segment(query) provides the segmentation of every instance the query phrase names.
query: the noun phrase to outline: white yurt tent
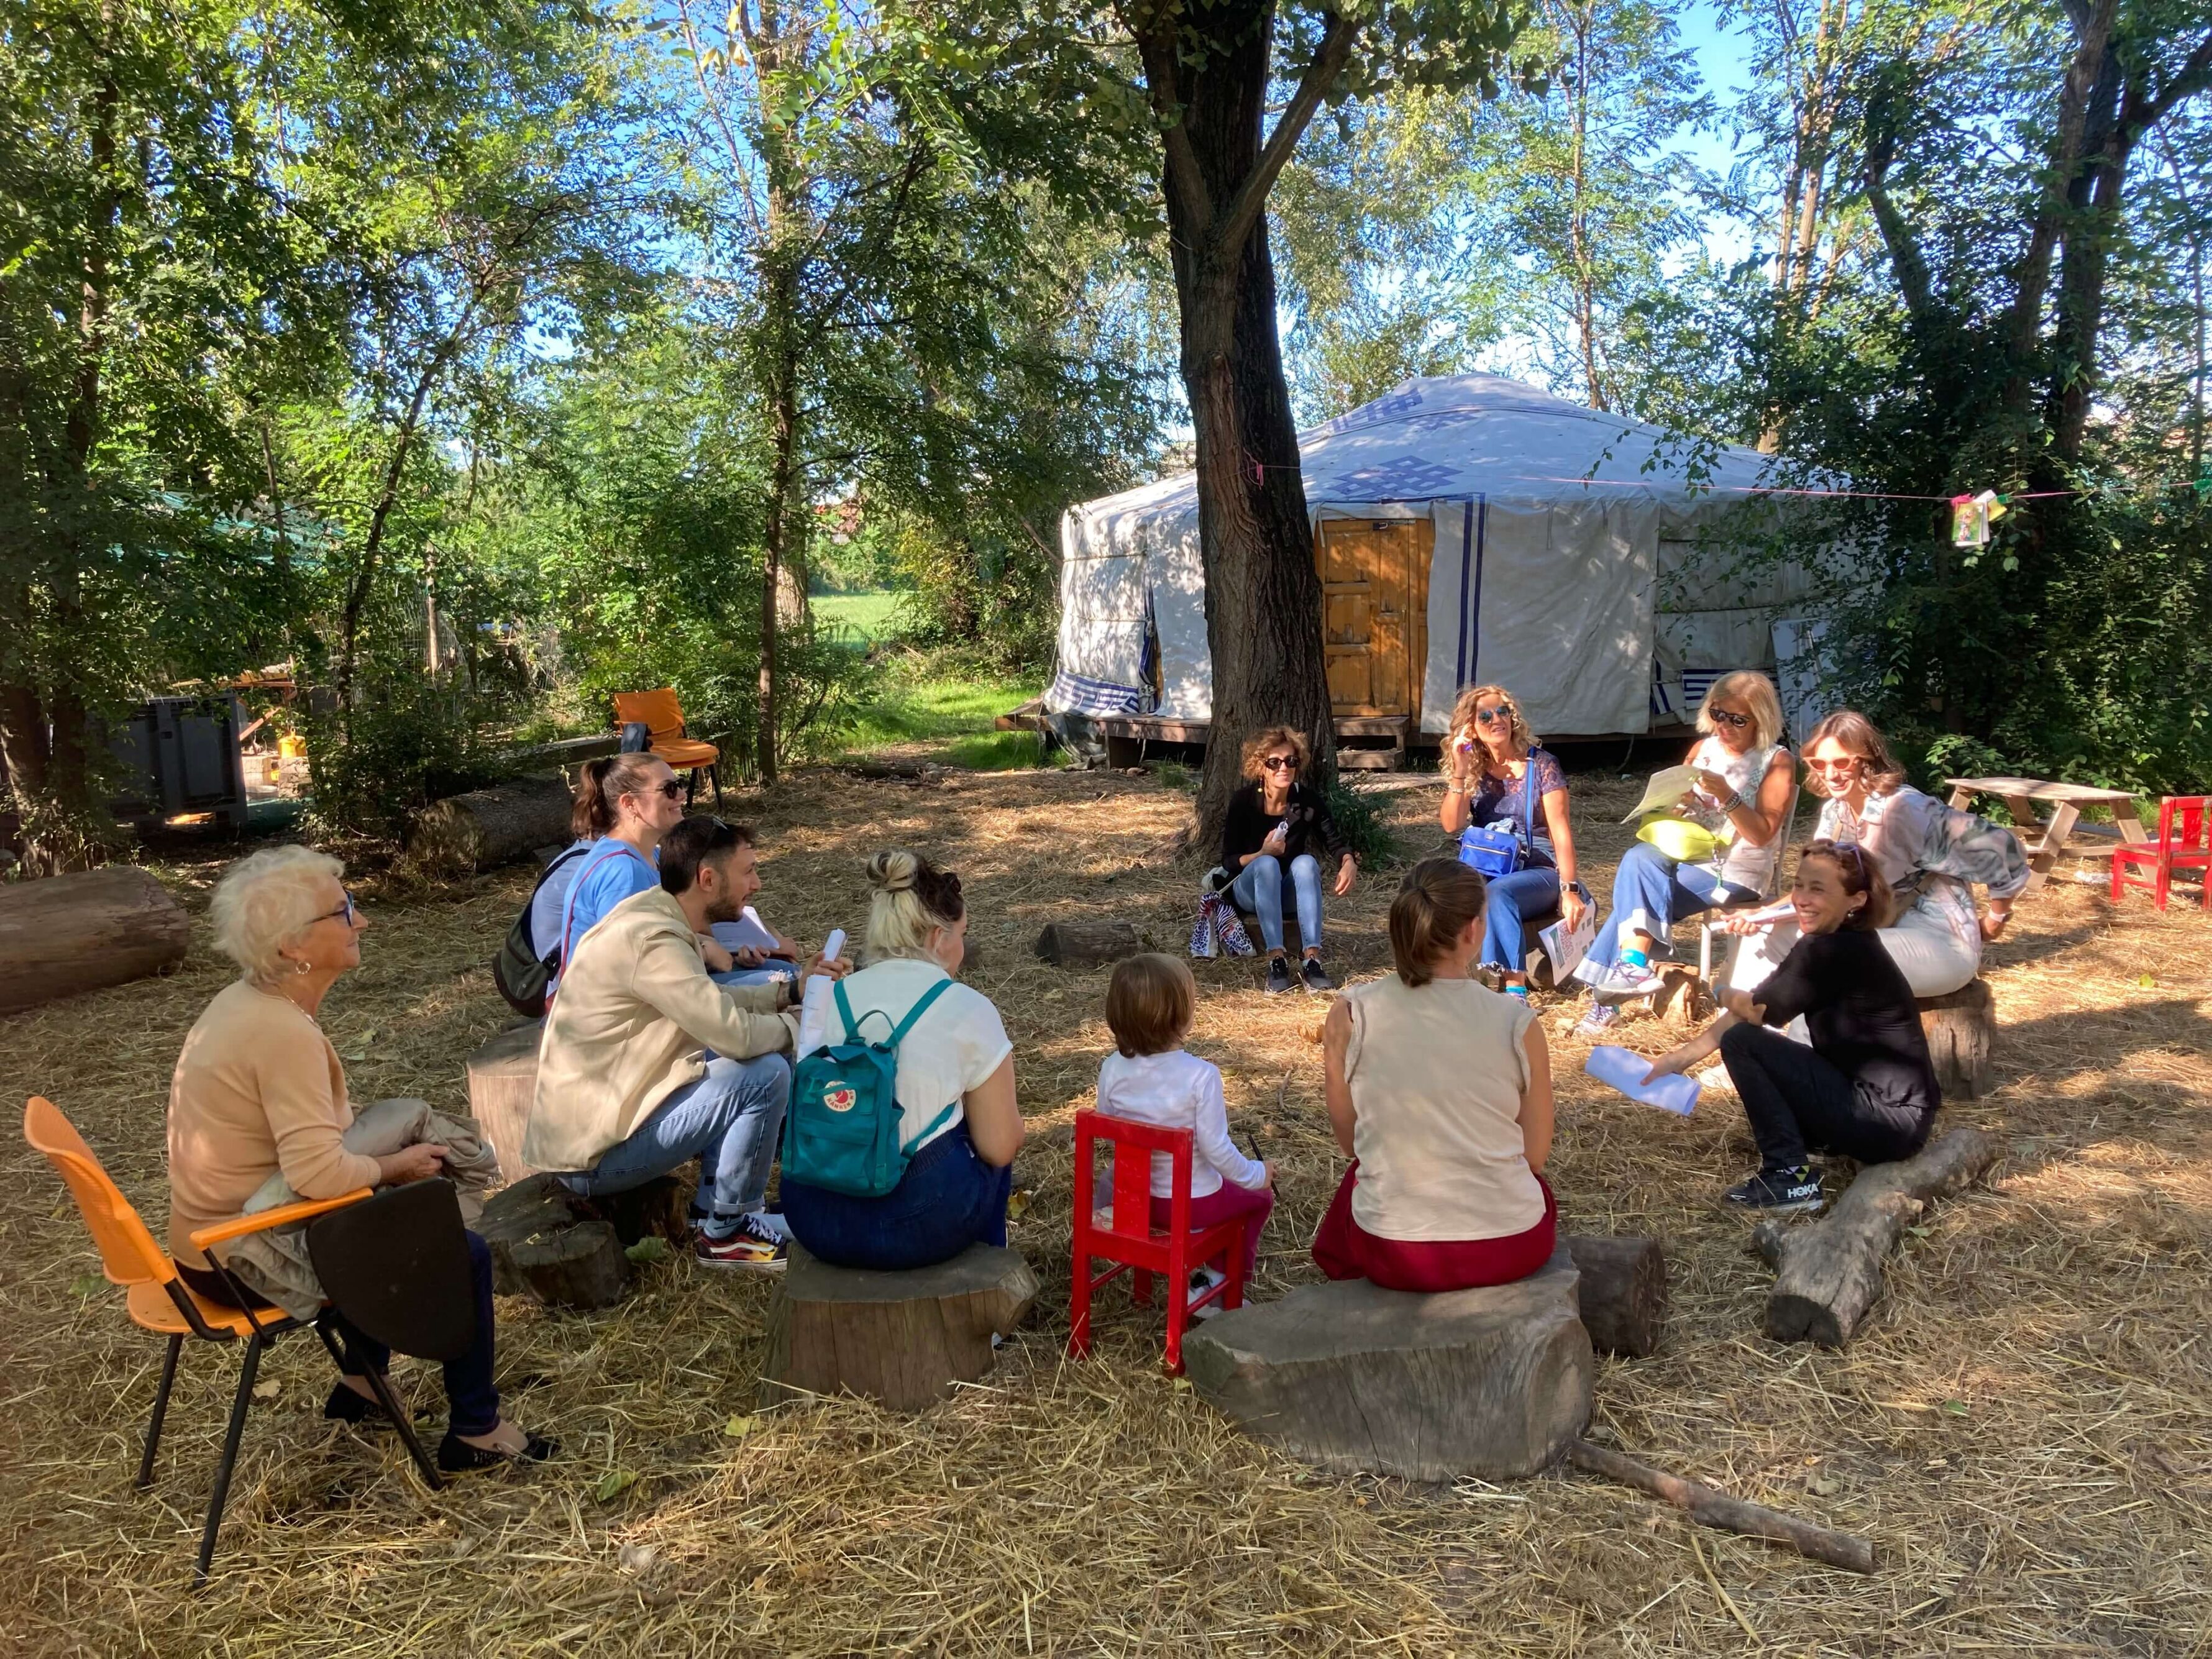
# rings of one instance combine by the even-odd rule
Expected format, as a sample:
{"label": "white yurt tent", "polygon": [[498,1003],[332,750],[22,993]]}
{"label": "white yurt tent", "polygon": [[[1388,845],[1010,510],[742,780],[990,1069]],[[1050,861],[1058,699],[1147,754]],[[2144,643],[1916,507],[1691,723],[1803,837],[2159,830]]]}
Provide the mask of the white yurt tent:
{"label": "white yurt tent", "polygon": [[[1457,688],[1487,680],[1510,687],[1546,738],[1636,733],[1686,720],[1717,673],[1747,665],[1795,678],[1790,654],[1819,625],[1808,615],[1814,580],[1802,561],[1740,556],[1788,510],[1753,491],[1770,481],[1771,458],[1747,449],[1698,444],[1493,375],[1412,379],[1382,398],[1300,435],[1301,465],[1322,573],[1329,681],[1340,731],[1402,723],[1405,735],[1442,733]],[[1063,519],[1058,670],[1044,701],[1048,717],[1101,717],[1171,735],[1210,718],[1211,689],[1194,475],[1186,474],[1070,508]]]}

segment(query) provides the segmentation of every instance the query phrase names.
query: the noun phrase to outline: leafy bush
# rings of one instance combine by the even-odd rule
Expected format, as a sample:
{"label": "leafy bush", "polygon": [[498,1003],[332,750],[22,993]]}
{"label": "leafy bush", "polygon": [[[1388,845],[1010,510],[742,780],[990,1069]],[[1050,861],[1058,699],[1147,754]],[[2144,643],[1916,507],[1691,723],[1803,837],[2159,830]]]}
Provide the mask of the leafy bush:
{"label": "leafy bush", "polygon": [[1400,853],[1395,836],[1381,821],[1373,798],[1349,788],[1340,779],[1330,785],[1326,797],[1329,811],[1363,868],[1372,870],[1397,862]]}

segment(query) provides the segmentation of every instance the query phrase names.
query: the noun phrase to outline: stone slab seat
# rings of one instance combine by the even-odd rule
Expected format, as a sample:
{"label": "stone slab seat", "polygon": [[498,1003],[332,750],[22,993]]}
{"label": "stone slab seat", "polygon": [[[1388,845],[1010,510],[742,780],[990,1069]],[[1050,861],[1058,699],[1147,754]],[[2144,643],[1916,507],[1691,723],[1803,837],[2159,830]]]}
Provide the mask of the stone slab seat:
{"label": "stone slab seat", "polygon": [[976,1244],[944,1263],[920,1269],[888,1272],[842,1268],[821,1262],[793,1240],[769,1310],[768,1346],[757,1394],[763,1406],[783,1403],[799,1395],[854,1394],[899,1410],[918,1410],[951,1393],[956,1383],[979,1381],[994,1364],[993,1336],[1012,1334],[1029,1312],[1040,1291],[1039,1281],[1018,1250]]}
{"label": "stone slab seat", "polygon": [[1371,1472],[1437,1482],[1470,1475],[1489,1480],[1523,1477],[1555,1462],[1589,1422],[1594,1370],[1593,1346],[1578,1315],[1578,1273],[1564,1245],[1543,1270],[1512,1285],[1433,1295],[1391,1291],[1359,1279],[1303,1287],[1276,1301],[1218,1315],[1186,1339],[1186,1373],[1196,1390],[1247,1431],[1304,1461],[1340,1472]]}

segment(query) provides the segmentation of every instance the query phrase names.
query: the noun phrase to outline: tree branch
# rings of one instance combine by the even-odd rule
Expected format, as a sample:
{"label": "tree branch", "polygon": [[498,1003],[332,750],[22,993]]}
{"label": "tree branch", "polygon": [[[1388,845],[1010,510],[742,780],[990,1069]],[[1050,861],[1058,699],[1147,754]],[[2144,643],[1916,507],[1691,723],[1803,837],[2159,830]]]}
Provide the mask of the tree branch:
{"label": "tree branch", "polygon": [[1148,98],[1160,123],[1166,160],[1164,185],[1175,194],[1185,222],[1197,227],[1212,224],[1213,206],[1184,119],[1176,71],[1176,37],[1180,22],[1180,8],[1170,0],[1162,0],[1158,10],[1149,13],[1146,26],[1140,26],[1125,15],[1123,21],[1136,45],[1144,70]]}
{"label": "tree branch", "polygon": [[[2023,361],[2032,353],[2040,326],[2052,259],[2068,210],[2072,184],[2078,173],[2091,94],[2102,67],[2118,7],[2118,0],[2098,0],[2094,13],[2077,0],[2067,7],[2079,33],[2077,50],[2064,78],[2050,175],[2021,264],[2014,308],[2012,343],[2015,360]],[[2026,383],[2020,381],[2008,401],[2014,401]]]}
{"label": "tree branch", "polygon": [[1917,322],[1927,322],[1934,309],[1929,268],[1908,221],[1896,206],[1886,187],[1886,174],[1893,158],[1894,139],[1886,136],[1869,147],[1863,180],[1864,192],[1883,241],[1910,315]]}
{"label": "tree branch", "polygon": [[2141,96],[2137,88],[2130,88],[2120,123],[2129,143],[2156,124],[2179,103],[2212,85],[2212,35],[2206,36],[2182,66],[2155,96]]}
{"label": "tree branch", "polygon": [[1261,155],[1212,230],[1212,245],[1206,254],[1226,262],[1240,258],[1245,242],[1264,211],[1268,195],[1325,95],[1342,73],[1362,24],[1332,11],[1320,48],[1262,149]]}

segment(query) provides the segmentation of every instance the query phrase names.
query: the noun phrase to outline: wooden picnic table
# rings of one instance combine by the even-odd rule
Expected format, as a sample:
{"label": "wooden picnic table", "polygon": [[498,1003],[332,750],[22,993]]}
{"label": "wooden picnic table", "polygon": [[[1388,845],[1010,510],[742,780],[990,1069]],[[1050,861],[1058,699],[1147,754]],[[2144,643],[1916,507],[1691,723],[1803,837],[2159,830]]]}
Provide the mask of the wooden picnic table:
{"label": "wooden picnic table", "polygon": [[[1965,810],[1975,794],[1995,795],[2004,801],[2021,831],[2036,825],[2041,834],[2031,842],[2027,834],[2021,835],[2031,857],[2031,877],[2026,891],[2033,892],[2044,884],[2076,824],[2081,807],[2100,804],[2111,807],[2120,842],[2146,842],[2150,836],[2139,817],[2134,796],[2129,791],[2014,776],[1945,779],[1952,789],[1949,805]],[[2051,808],[2046,820],[2037,809],[2039,803]]]}

